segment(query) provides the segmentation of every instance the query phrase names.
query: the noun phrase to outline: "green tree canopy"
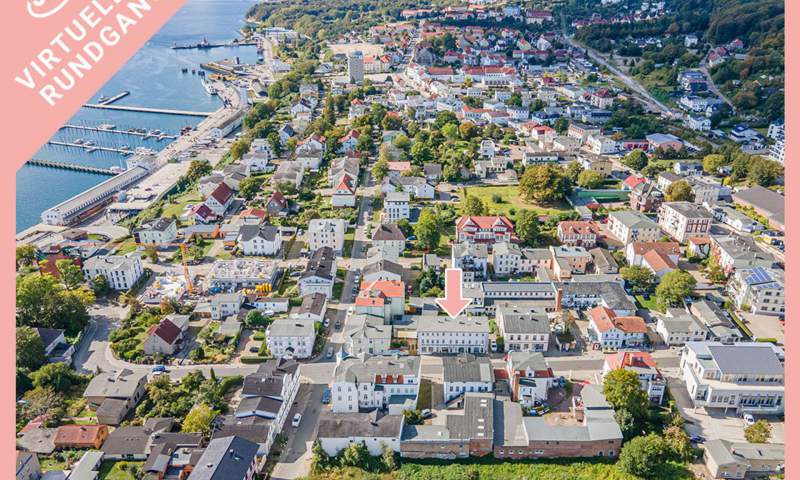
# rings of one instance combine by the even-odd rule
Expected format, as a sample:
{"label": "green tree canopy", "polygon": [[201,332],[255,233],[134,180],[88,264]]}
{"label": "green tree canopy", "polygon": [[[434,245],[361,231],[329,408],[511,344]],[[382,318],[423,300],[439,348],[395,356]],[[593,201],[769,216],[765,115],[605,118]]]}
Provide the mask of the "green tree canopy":
{"label": "green tree canopy", "polygon": [[182,424],[182,432],[197,432],[201,433],[205,436],[210,436],[212,428],[213,421],[220,412],[216,410],[204,403],[201,403],[194,406],[188,413]]}
{"label": "green tree canopy", "polygon": [[526,169],[519,181],[519,193],[525,201],[548,203],[562,200],[569,194],[570,188],[570,183],[561,169],[553,165],[547,164],[530,166]]}
{"label": "green tree canopy", "polygon": [[464,202],[464,214],[471,216],[483,216],[488,214],[488,210],[485,204],[480,198],[475,196],[468,195]]}
{"label": "green tree canopy", "polygon": [[645,152],[640,149],[634,149],[629,153],[622,159],[622,163],[626,166],[634,170],[640,171],[646,167],[648,163],[648,158]]}
{"label": "green tree canopy", "polygon": [[628,474],[635,475],[645,478],[657,478],[657,473],[658,467],[662,464],[666,457],[667,453],[667,448],[663,439],[657,435],[653,433],[644,436],[636,437],[627,442],[623,447],[620,454],[618,464],[621,469]]}
{"label": "green tree canopy", "polygon": [[44,352],[44,345],[38,333],[31,327],[24,326],[16,329],[16,366],[19,368],[25,368],[31,371],[38,369],[45,363],[46,359]]}
{"label": "green tree canopy", "polygon": [[629,412],[637,419],[642,419],[646,417],[649,405],[649,400],[646,393],[642,388],[641,383],[636,372],[624,369],[617,369],[610,372],[603,378],[603,392],[608,402],[616,409],[623,409]]}
{"label": "green tree canopy", "polygon": [[539,239],[540,230],[538,214],[534,211],[525,209],[518,212],[516,218],[515,231],[519,239],[526,245],[531,247],[536,245]]}
{"label": "green tree canopy", "polygon": [[772,433],[772,427],[769,423],[762,419],[760,419],[753,424],[745,428],[744,433],[746,440],[751,443],[765,443],[770,440]]}
{"label": "green tree canopy", "polygon": [[414,226],[414,232],[417,238],[419,245],[427,251],[431,251],[438,246],[442,231],[442,226],[440,220],[434,211],[430,209],[423,209],[421,213],[418,221]]}
{"label": "green tree canopy", "polygon": [[658,277],[648,268],[641,266],[630,266],[628,267],[624,267],[620,270],[621,276],[631,287],[634,292],[639,294],[652,291],[656,286],[658,282]]}
{"label": "green tree canopy", "polygon": [[682,270],[672,270],[664,275],[656,289],[657,301],[659,305],[663,308],[678,304],[682,304],[684,298],[690,295],[696,285],[696,281],[690,273]]}
{"label": "green tree canopy", "polygon": [[80,375],[76,372],[67,364],[62,362],[58,362],[45,365],[31,375],[34,386],[42,388],[53,388],[56,392],[61,393],[67,392],[70,388],[81,380]]}
{"label": "green tree canopy", "polygon": [[584,170],[578,175],[577,184],[582,187],[588,189],[595,189],[600,187],[603,185],[604,179],[603,175],[595,171],[591,170]]}
{"label": "green tree canopy", "polygon": [[679,180],[670,184],[665,191],[665,196],[667,201],[693,201],[694,197],[694,194],[690,185],[686,180]]}

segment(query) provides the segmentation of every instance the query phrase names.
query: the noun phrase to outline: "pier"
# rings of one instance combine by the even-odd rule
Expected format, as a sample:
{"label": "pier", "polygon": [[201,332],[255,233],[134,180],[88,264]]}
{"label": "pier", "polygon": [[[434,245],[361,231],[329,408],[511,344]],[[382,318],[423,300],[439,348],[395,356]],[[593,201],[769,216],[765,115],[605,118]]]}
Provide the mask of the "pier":
{"label": "pier", "polygon": [[97,145],[88,145],[80,143],[66,142],[54,140],[51,140],[46,143],[53,145],[77,148],[80,148],[89,153],[96,151],[104,151],[118,153],[124,155],[130,155],[136,152],[132,149],[127,149],[101,146]]}
{"label": "pier", "polygon": [[242,41],[232,40],[234,41],[219,43],[212,43],[205,41],[192,44],[179,45],[175,44],[170,47],[174,50],[199,49],[209,49],[227,47],[252,46],[258,46],[258,41]]}
{"label": "pier", "polygon": [[90,104],[84,104],[83,106],[87,108],[100,109],[146,113],[191,116],[206,117],[210,116],[213,112],[203,112],[182,110],[164,109],[158,108],[142,107],[122,105]]}
{"label": "pier", "polygon": [[30,165],[69,170],[81,172],[114,176],[120,173],[109,168],[104,168],[64,162],[59,162],[37,159],[31,159],[26,162],[26,164]]}
{"label": "pier", "polygon": [[173,140],[178,138],[178,136],[164,133],[154,134],[153,133],[130,130],[106,128],[70,124],[66,124],[60,128],[63,129],[73,129],[87,131],[118,134],[125,135],[129,135],[141,137],[145,140],[150,138],[154,138],[158,140],[162,140],[166,139]]}
{"label": "pier", "polygon": [[108,105],[112,104],[125,97],[129,95],[131,93],[128,91],[124,91],[112,97],[106,99],[102,101],[98,101],[99,104],[104,105]]}

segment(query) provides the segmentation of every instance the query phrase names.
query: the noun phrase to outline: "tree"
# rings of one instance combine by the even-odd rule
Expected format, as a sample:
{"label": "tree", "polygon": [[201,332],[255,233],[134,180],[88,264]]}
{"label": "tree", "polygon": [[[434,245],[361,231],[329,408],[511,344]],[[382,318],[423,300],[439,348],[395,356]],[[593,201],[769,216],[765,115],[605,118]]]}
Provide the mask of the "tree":
{"label": "tree", "polygon": [[186,176],[191,180],[196,180],[202,177],[211,173],[212,168],[208,160],[202,159],[204,160],[194,160],[190,163],[190,167],[187,171]]}
{"label": "tree", "polygon": [[515,230],[518,237],[524,244],[531,247],[536,245],[539,239],[540,232],[538,215],[535,211],[527,210],[522,210],[517,213]]}
{"label": "tree", "polygon": [[385,444],[382,444],[381,450],[382,450],[381,456],[381,460],[384,471],[391,472],[397,469],[398,465],[396,453],[389,447]]}
{"label": "tree", "polygon": [[254,309],[249,312],[245,318],[245,324],[249,327],[264,327],[267,323],[266,319],[260,311],[256,309]]}
{"label": "tree", "polygon": [[703,160],[703,168],[705,172],[710,175],[714,175],[718,174],[719,168],[726,164],[727,161],[724,155],[716,154],[711,154],[705,156]]}
{"label": "tree", "polygon": [[60,259],[56,261],[56,267],[63,284],[68,290],[74,290],[83,283],[84,278],[82,270],[80,266],[76,265],[72,259]]}
{"label": "tree", "polygon": [[656,290],[657,302],[662,309],[677,304],[682,304],[684,298],[690,295],[696,285],[696,281],[690,273],[682,270],[672,270],[663,276]]}
{"label": "tree", "polygon": [[710,282],[715,283],[723,283],[727,278],[726,274],[719,262],[717,256],[712,254],[709,258],[708,263],[706,270],[706,276]]}
{"label": "tree", "polygon": [[614,417],[620,428],[624,439],[628,440],[636,436],[640,433],[639,422],[629,411],[623,408],[615,410]]}
{"label": "tree", "polygon": [[38,333],[31,327],[24,326],[16,329],[16,366],[19,368],[25,368],[31,371],[37,370],[45,363],[46,359],[44,352],[44,345]]}
{"label": "tree", "polygon": [[464,203],[464,214],[470,216],[483,216],[488,214],[488,210],[486,206],[482,200],[476,196],[472,196],[468,195]]}
{"label": "tree", "polygon": [[58,393],[63,393],[67,391],[80,380],[80,375],[65,363],[61,362],[46,364],[31,375],[34,386],[43,388],[47,387],[52,388]]}
{"label": "tree", "polygon": [[460,134],[458,125],[453,123],[448,124],[443,126],[441,130],[443,135],[449,140],[457,140]]}
{"label": "tree", "polygon": [[621,469],[628,474],[635,475],[645,478],[657,478],[657,469],[664,460],[666,455],[666,448],[664,440],[656,434],[652,433],[648,435],[636,437],[627,442],[623,447],[620,454],[618,464]]}
{"label": "tree", "polygon": [[417,223],[414,227],[414,233],[420,246],[427,251],[431,251],[437,247],[441,236],[442,228],[440,220],[434,211],[430,209],[423,209],[420,215]]}
{"label": "tree", "polygon": [[404,134],[399,134],[393,139],[392,144],[393,146],[401,150],[407,151],[411,146],[411,142],[409,138]]}
{"label": "tree", "polygon": [[569,192],[570,188],[569,180],[564,175],[562,170],[555,166],[548,164],[540,165],[531,166],[526,169],[519,182],[519,192],[523,199],[530,202],[541,202],[545,203],[563,200]]}
{"label": "tree", "polygon": [[166,296],[161,299],[159,306],[162,315],[169,315],[175,313],[176,309],[172,299]]}
{"label": "tree", "polygon": [[658,282],[658,278],[652,271],[645,267],[641,266],[630,266],[628,267],[624,267],[620,270],[621,276],[628,284],[635,293],[642,293],[651,292]]}
{"label": "tree", "polygon": [[230,152],[231,157],[236,160],[240,160],[250,149],[250,145],[249,141],[245,138],[241,138],[234,143],[231,147]]}
{"label": "tree", "polygon": [[64,413],[64,401],[63,396],[57,393],[53,388],[49,387],[36,387],[26,392],[23,396],[25,403],[21,405],[21,420],[27,422],[43,414],[46,417],[45,426],[51,426],[58,423]]}
{"label": "tree", "polygon": [[642,419],[646,417],[649,405],[649,400],[647,394],[642,388],[637,373],[631,370],[621,369],[616,369],[608,373],[603,380],[603,392],[608,402],[616,409],[623,409],[628,411],[637,420]]}
{"label": "tree", "polygon": [[565,117],[560,117],[553,122],[553,127],[559,135],[561,135],[567,132],[569,126],[569,122]]}
{"label": "tree", "polygon": [[689,436],[682,427],[676,426],[670,426],[664,430],[664,438],[666,446],[678,462],[679,461],[690,461],[694,455]]}
{"label": "tree", "polygon": [[94,293],[84,288],[72,290],[67,290],[51,275],[28,275],[18,278],[16,288],[17,326],[25,325],[35,327],[60,328],[66,330],[68,335],[74,335],[84,328],[88,322],[89,316],[86,308],[95,301]]}
{"label": "tree", "polygon": [[578,177],[577,184],[582,187],[588,189],[593,189],[598,188],[602,186],[604,181],[604,177],[599,173],[595,171],[589,170],[585,170],[580,173]]}
{"label": "tree", "polygon": [[367,449],[363,443],[357,442],[349,445],[341,452],[340,464],[345,467],[355,467],[360,468],[365,467],[370,455]]}
{"label": "tree", "polygon": [[421,165],[429,162],[433,160],[433,152],[429,146],[422,142],[416,141],[411,147],[410,152],[411,158],[416,164]]}
{"label": "tree", "polygon": [[332,460],[325,450],[321,446],[320,440],[316,440],[312,447],[312,460],[310,469],[311,473],[319,473],[325,470],[331,466]]}
{"label": "tree", "polygon": [[745,428],[744,431],[745,439],[751,443],[765,443],[770,440],[772,433],[772,427],[769,423],[762,419],[757,421],[752,425]]}
{"label": "tree", "polygon": [[145,249],[144,255],[153,263],[158,263],[158,253],[156,247],[153,245],[148,245]]}
{"label": "tree", "polygon": [[565,176],[573,183],[577,183],[579,176],[584,170],[581,164],[577,161],[572,161],[566,166],[565,171]]}
{"label": "tree", "polygon": [[640,149],[635,149],[623,157],[622,162],[624,165],[634,170],[640,171],[646,167],[648,163],[648,158],[645,152]]}
{"label": "tree", "polygon": [[750,157],[747,173],[747,178],[750,185],[758,185],[764,187],[768,187],[774,184],[777,179],[783,174],[783,167],[777,162],[757,156]]}
{"label": "tree", "polygon": [[668,186],[665,192],[666,200],[671,202],[674,201],[693,201],[694,195],[691,187],[686,180],[680,180],[672,183]]}
{"label": "tree", "polygon": [[262,181],[258,177],[251,176],[242,180],[239,185],[239,192],[242,197],[247,200],[251,200],[258,194],[260,190],[262,185]]}
{"label": "tree", "polygon": [[371,172],[373,176],[378,182],[382,182],[383,178],[388,174],[389,167],[388,162],[384,159],[379,159],[373,166]]}
{"label": "tree", "polygon": [[468,141],[478,135],[479,131],[478,127],[472,122],[468,121],[463,121],[459,126],[459,133],[462,140]]}
{"label": "tree", "polygon": [[356,144],[356,149],[360,152],[372,152],[374,148],[374,143],[371,135],[363,134],[358,137]]}
{"label": "tree", "polygon": [[220,412],[211,408],[210,406],[204,403],[199,403],[190,410],[183,422],[182,429],[183,432],[197,432],[201,433],[205,436],[209,436],[211,433],[213,421]]}
{"label": "tree", "polygon": [[32,265],[36,259],[37,250],[35,246],[28,244],[24,244],[16,247],[16,264],[17,268],[24,266]]}

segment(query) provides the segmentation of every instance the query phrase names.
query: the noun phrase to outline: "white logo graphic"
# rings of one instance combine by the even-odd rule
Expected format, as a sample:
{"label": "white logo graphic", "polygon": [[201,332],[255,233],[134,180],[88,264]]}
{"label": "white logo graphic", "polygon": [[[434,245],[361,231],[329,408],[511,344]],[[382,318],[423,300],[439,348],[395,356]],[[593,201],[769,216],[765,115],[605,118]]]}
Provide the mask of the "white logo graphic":
{"label": "white logo graphic", "polygon": [[27,10],[30,15],[35,18],[46,18],[51,16],[61,10],[70,0],[60,0],[27,0]]}

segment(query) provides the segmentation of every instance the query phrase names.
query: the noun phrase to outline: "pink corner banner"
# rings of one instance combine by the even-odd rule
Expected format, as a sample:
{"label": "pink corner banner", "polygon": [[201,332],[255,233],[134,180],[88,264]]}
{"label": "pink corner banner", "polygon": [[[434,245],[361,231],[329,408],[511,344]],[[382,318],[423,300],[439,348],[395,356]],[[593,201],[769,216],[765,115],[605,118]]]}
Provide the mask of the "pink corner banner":
{"label": "pink corner banner", "polygon": [[4,26],[2,33],[3,66],[2,91],[6,98],[0,129],[14,141],[5,145],[6,158],[17,169],[110,78],[184,4],[186,0],[6,0],[0,10]]}
{"label": "pink corner banner", "polygon": [[64,123],[148,41],[168,19],[182,7],[186,0],[3,0],[0,4],[0,50],[2,54],[2,77],[0,91],[3,99],[0,117],[0,140],[3,146],[4,174],[0,176],[0,200],[3,210],[0,214],[0,258],[4,280],[0,295],[3,321],[0,325],[0,405],[0,431],[5,439],[0,448],[2,463],[0,478],[13,478],[14,459],[15,389],[15,255],[15,172]]}

